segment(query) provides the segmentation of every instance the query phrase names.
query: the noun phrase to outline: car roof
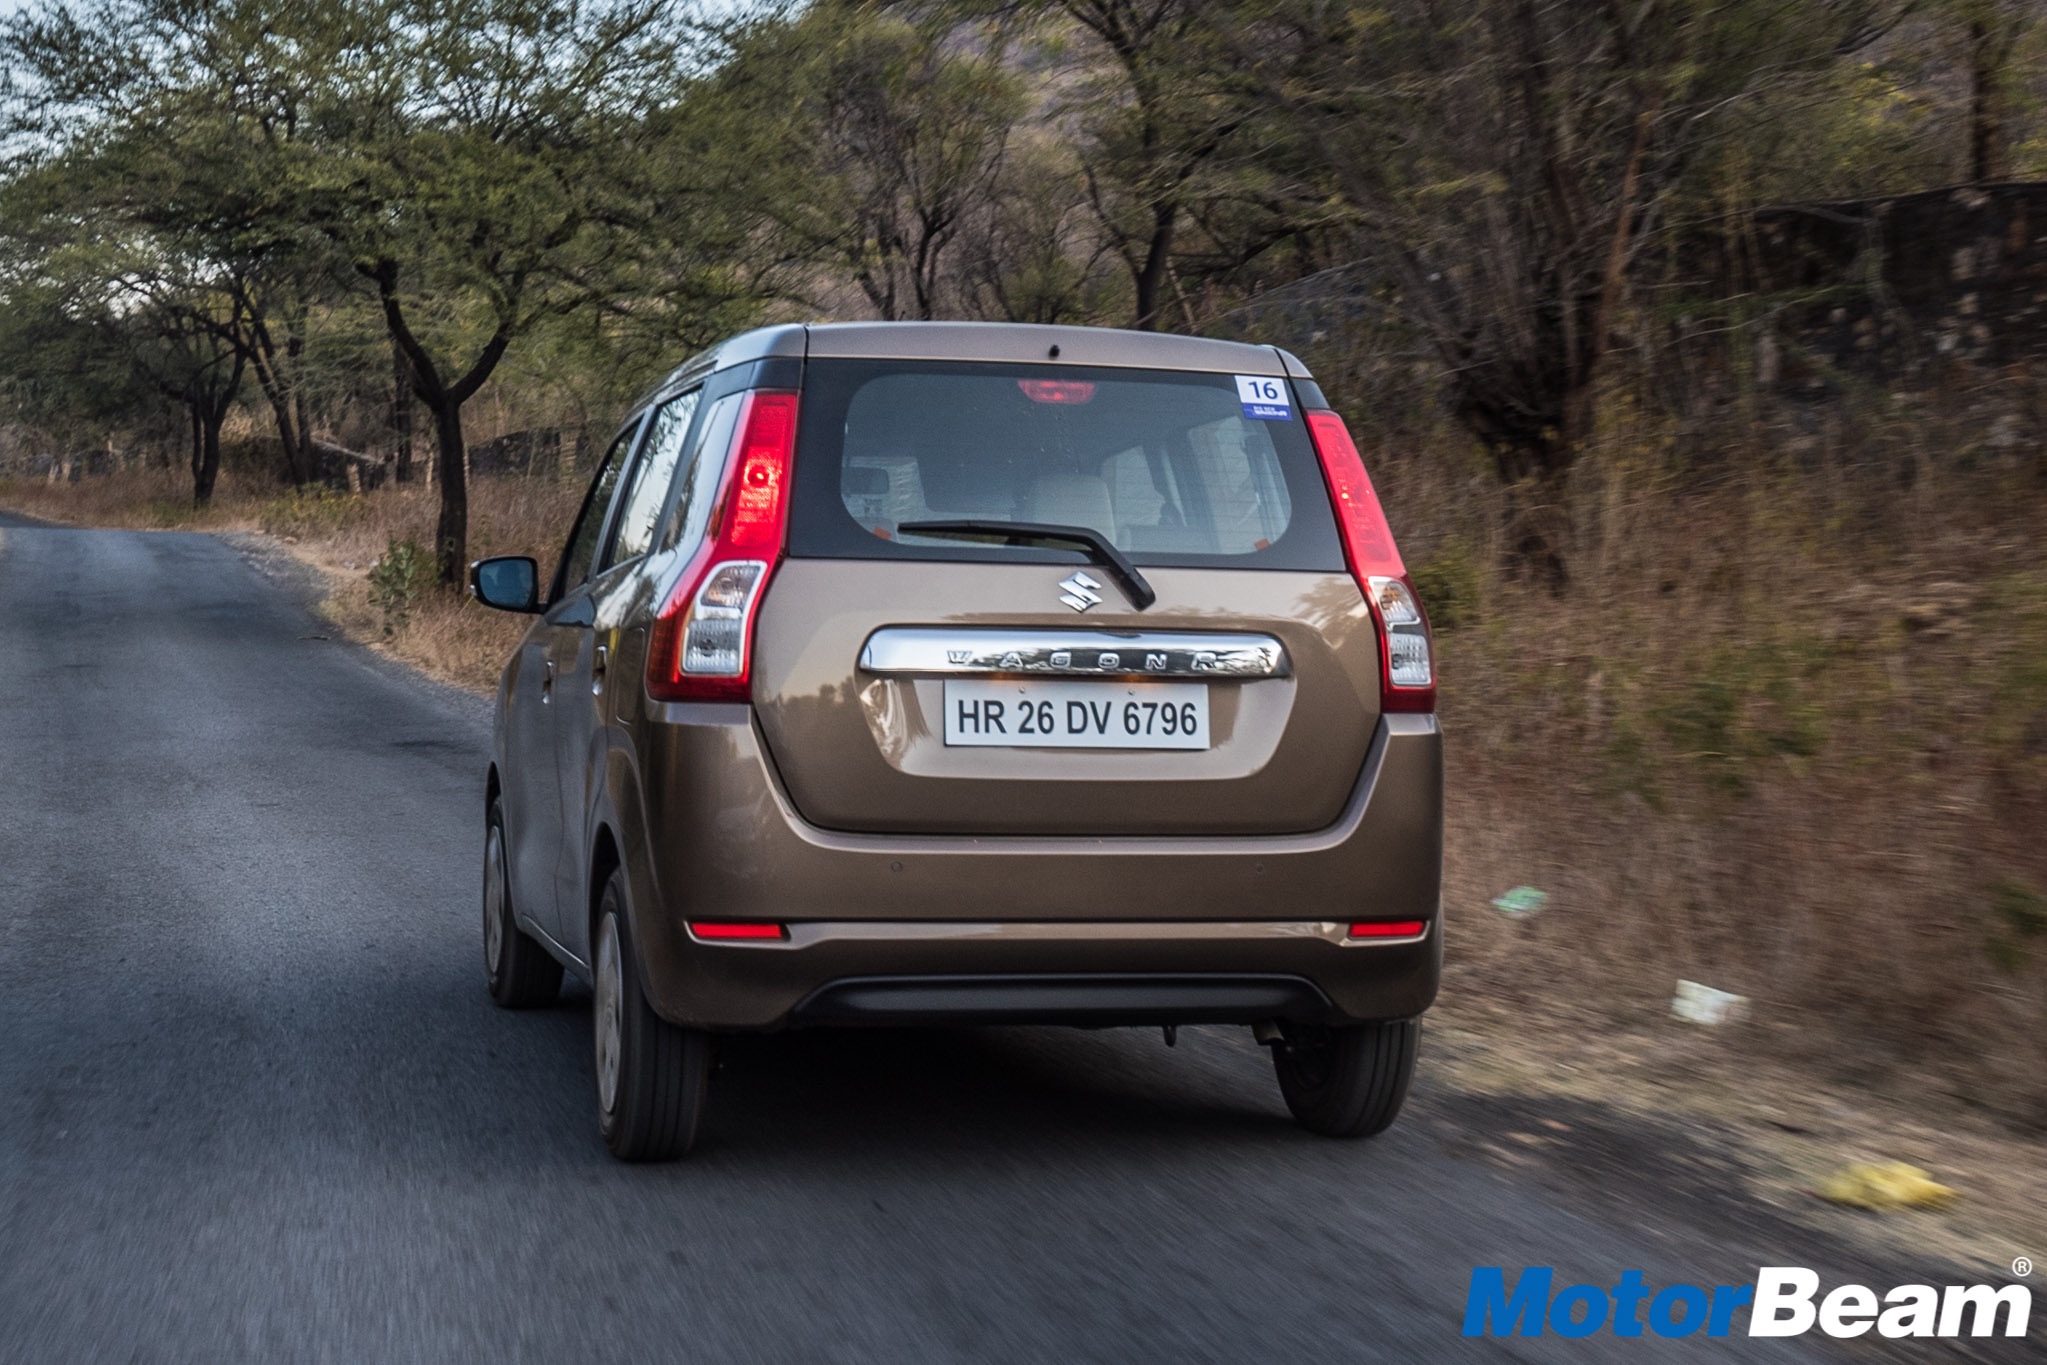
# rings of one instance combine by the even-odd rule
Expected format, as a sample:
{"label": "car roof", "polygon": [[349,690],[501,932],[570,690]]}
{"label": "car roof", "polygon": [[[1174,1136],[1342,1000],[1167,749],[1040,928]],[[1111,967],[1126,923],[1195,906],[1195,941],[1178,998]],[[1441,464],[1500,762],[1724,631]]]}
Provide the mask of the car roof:
{"label": "car roof", "polygon": [[1300,360],[1280,348],[1199,337],[1096,327],[984,322],[853,322],[783,324],[754,329],[723,341],[684,362],[647,396],[651,400],[718,370],[768,357],[939,360],[998,363],[1041,363],[1053,359],[1062,364],[1311,378]]}

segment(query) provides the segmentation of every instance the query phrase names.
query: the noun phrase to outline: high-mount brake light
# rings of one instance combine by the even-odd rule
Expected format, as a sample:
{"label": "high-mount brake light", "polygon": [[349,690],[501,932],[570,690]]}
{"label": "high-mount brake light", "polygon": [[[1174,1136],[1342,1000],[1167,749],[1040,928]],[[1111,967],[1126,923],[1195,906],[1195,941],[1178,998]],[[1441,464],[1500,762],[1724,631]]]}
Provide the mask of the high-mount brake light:
{"label": "high-mount brake light", "polygon": [[1381,505],[1356,446],[1342,419],[1334,411],[1318,410],[1305,415],[1337,515],[1347,563],[1380,627],[1382,662],[1382,712],[1432,712],[1437,708],[1432,639],[1424,611],[1408,576]]}
{"label": "high-mount brake light", "polygon": [[1031,379],[1017,380],[1020,389],[1032,402],[1059,405],[1078,405],[1088,403],[1094,395],[1096,386],[1093,382]]}
{"label": "high-mount brake light", "polygon": [[755,613],[784,551],[798,402],[795,392],[756,391],[746,395],[704,546],[688,565],[653,629],[648,658],[648,690],[656,700],[748,700],[751,692],[750,665]]}

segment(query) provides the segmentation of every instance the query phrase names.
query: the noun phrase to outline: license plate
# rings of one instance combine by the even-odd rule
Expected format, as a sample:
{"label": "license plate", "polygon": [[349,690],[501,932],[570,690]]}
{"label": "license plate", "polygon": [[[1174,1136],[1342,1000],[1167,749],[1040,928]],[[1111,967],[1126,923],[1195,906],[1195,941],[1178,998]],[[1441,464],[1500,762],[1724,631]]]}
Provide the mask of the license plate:
{"label": "license plate", "polygon": [[1035,681],[948,681],[943,684],[944,739],[947,746],[971,746],[1201,750],[1210,748],[1208,690],[1206,683],[1138,683]]}

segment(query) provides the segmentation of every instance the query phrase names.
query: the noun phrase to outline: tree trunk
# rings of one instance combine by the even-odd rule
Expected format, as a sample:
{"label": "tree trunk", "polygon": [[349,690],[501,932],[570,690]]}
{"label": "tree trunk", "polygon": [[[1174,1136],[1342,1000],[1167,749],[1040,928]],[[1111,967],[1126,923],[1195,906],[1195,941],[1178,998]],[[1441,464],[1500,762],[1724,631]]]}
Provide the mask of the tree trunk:
{"label": "tree trunk", "polygon": [[1157,325],[1168,264],[1179,212],[1177,202],[1170,204],[1153,206],[1154,228],[1148,242],[1145,260],[1134,276],[1136,307],[1132,327],[1136,330],[1154,330]]}
{"label": "tree trunk", "polygon": [[435,544],[442,584],[458,586],[463,582],[466,566],[467,484],[467,461],[461,419],[461,402],[445,399],[432,407],[436,429],[438,473],[441,487]]}
{"label": "tree trunk", "polygon": [[394,384],[391,415],[391,426],[394,434],[395,460],[394,479],[399,483],[408,483],[412,479],[414,386],[410,368],[403,349],[394,338],[392,345],[394,368]]}
{"label": "tree trunk", "polygon": [[284,470],[288,482],[295,486],[303,485],[311,476],[304,463],[302,449],[288,397],[270,383],[266,371],[259,368],[259,384],[271,406],[283,456]]}
{"label": "tree trunk", "polygon": [[399,266],[395,260],[383,260],[364,271],[378,286],[389,335],[405,355],[415,394],[434,416],[437,448],[434,468],[441,486],[435,543],[442,585],[459,590],[466,572],[467,460],[461,421],[461,408],[491,376],[510,343],[513,328],[505,317],[461,377],[450,384],[408,325],[398,293]]}
{"label": "tree trunk", "polygon": [[210,486],[202,490],[202,473],[204,461],[204,441],[200,399],[188,395],[186,402],[191,425],[191,441],[190,468],[193,480],[195,506],[204,506],[210,496]]}
{"label": "tree trunk", "polygon": [[310,422],[304,392],[294,393],[292,401],[298,446],[294,458],[294,469],[301,484],[319,478],[320,470],[313,444]]}
{"label": "tree trunk", "polygon": [[209,504],[215,489],[221,454],[220,432],[226,409],[225,405],[218,406],[198,405],[194,410],[201,448],[195,457],[194,478],[194,505],[202,507]]}
{"label": "tree trunk", "polygon": [[1977,184],[1991,182],[2004,177],[2004,141],[1999,88],[2003,73],[2003,45],[1985,22],[1980,19],[1971,23],[1969,31],[1970,52],[1969,179]]}
{"label": "tree trunk", "polygon": [[1595,433],[1597,416],[1596,389],[1593,380],[1598,357],[1591,357],[1585,364],[1580,382],[1567,385],[1560,398],[1562,420],[1555,441],[1539,455],[1539,466],[1545,476],[1563,474],[1586,449]]}

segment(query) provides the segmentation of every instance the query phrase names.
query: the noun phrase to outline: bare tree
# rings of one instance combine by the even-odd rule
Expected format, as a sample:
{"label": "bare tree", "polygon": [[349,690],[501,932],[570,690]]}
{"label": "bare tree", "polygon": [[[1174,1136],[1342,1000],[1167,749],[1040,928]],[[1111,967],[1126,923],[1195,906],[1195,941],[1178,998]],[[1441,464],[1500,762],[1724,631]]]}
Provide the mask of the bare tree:
{"label": "bare tree", "polygon": [[1454,412],[1494,455],[1500,479],[1521,491],[1515,536],[1522,557],[1547,577],[1562,580],[1567,539],[1552,488],[1583,446],[1593,424],[1595,385],[1615,345],[1634,271],[1685,174],[1723,129],[1726,112],[1771,87],[1823,68],[1881,34],[1910,0],[1635,0],[1474,0],[1451,11],[1429,0],[1392,0],[1367,12],[1350,7],[1274,5],[1244,33],[1268,90],[1303,122],[1351,215],[1355,242],[1394,282],[1400,308],[1440,355]]}
{"label": "bare tree", "polygon": [[2039,19],[2040,7],[2036,0],[1944,0],[1963,41],[1968,89],[1967,142],[1967,179],[1978,184],[2004,179],[2010,174],[2008,120],[2017,82],[2013,64],[2021,42]]}
{"label": "bare tree", "polygon": [[956,24],[943,14],[903,17],[871,4],[840,2],[815,5],[794,21],[773,15],[746,26],[720,79],[721,95],[746,112],[742,139],[756,149],[759,164],[746,178],[748,193],[790,253],[844,272],[878,316],[886,320],[939,317],[964,306],[949,259],[964,233],[987,233],[989,207],[1000,195],[1013,127],[1024,110],[1021,83],[977,24]]}
{"label": "bare tree", "polygon": [[1085,132],[1082,155],[1088,199],[1112,247],[1130,274],[1133,292],[1131,326],[1144,330],[1159,326],[1169,297],[1175,255],[1191,204],[1203,194],[1200,178],[1260,108],[1260,95],[1246,78],[1247,62],[1229,38],[1243,7],[1214,0],[1028,0],[1006,7],[1011,15],[1029,18],[1057,16],[1089,35],[1107,61],[1106,72],[1082,83],[1068,113]]}

